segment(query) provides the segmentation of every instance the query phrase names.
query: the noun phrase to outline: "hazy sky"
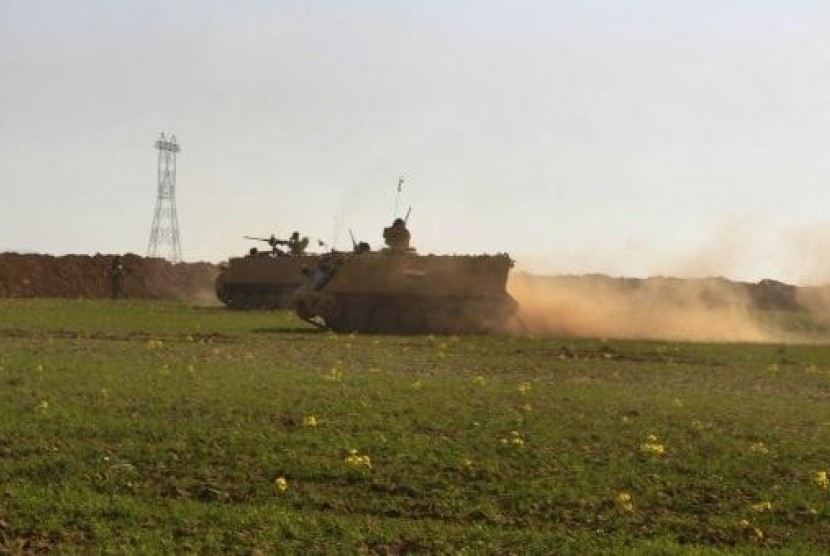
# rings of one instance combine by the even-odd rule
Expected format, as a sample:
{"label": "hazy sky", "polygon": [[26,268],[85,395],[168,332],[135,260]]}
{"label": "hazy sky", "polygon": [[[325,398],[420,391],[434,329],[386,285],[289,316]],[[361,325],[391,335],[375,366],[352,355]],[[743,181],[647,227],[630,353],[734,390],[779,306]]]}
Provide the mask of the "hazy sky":
{"label": "hazy sky", "polygon": [[243,235],[287,235],[293,230],[347,248],[350,230],[376,247],[393,216],[397,179],[405,176],[400,212],[410,206],[413,242],[423,253],[510,252],[522,269],[543,273],[598,272],[619,275],[723,275],[735,279],[773,278],[798,283],[830,281],[830,2],[742,0],[539,0],[167,1],[0,0],[0,250],[53,253],[146,252],[156,195],[156,152],[152,146],[161,131],[175,133],[182,148],[178,161],[177,198],[184,259],[218,261],[248,250]]}

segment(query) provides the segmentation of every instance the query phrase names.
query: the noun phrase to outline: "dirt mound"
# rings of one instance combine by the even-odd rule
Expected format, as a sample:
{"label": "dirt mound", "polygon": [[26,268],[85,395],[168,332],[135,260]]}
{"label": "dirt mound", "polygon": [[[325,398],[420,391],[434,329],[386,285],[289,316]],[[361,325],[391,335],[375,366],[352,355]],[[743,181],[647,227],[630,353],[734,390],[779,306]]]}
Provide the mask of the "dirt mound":
{"label": "dirt mound", "polygon": [[[114,255],[75,255],[55,256],[35,254],[0,253],[0,297],[34,297],[97,298],[110,296],[110,276],[109,271]],[[126,297],[139,298],[164,298],[215,301],[214,282],[218,272],[218,266],[207,263],[185,263],[173,264],[158,258],[145,258],[132,254],[122,256],[124,271],[124,290]]]}

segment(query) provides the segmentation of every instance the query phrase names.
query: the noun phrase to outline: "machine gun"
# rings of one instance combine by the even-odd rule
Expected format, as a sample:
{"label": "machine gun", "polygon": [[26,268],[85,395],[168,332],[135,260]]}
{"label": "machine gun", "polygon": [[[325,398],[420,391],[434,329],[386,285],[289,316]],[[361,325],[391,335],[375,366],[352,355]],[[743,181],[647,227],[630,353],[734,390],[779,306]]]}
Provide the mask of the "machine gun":
{"label": "machine gun", "polygon": [[272,234],[270,238],[262,238],[250,236],[244,236],[245,239],[255,240],[264,242],[268,243],[271,247],[275,247],[278,245],[288,245],[289,241],[285,240],[278,239]]}
{"label": "machine gun", "polygon": [[[281,245],[285,246],[289,245],[289,240],[283,240],[279,239],[273,234],[268,238],[263,238],[251,236],[242,236],[246,239],[265,242],[270,246],[273,253],[278,255],[285,254],[277,247]],[[252,248],[252,254],[256,253],[255,252],[255,248]]]}
{"label": "machine gun", "polygon": [[303,255],[309,242],[307,237],[300,237],[299,232],[294,231],[288,240],[279,239],[273,234],[268,238],[263,238],[251,236],[243,236],[247,239],[266,242],[271,246],[273,255],[282,255],[286,254],[277,247],[280,246],[287,246],[290,255]]}

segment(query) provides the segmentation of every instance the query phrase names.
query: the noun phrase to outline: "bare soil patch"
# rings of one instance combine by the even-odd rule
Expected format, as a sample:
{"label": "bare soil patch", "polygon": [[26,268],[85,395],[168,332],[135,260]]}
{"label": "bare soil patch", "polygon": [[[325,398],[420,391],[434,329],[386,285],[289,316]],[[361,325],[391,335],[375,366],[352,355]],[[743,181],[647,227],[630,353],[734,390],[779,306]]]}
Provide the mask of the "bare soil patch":
{"label": "bare soil patch", "polygon": [[[77,255],[54,256],[38,254],[0,253],[0,297],[102,298],[111,296],[109,268],[115,255],[97,254],[93,256]],[[218,266],[208,263],[185,263],[173,264],[160,258],[146,258],[131,254],[121,256],[125,272],[124,281],[124,292],[126,297],[137,298],[204,300],[215,300],[214,283],[218,270]]]}

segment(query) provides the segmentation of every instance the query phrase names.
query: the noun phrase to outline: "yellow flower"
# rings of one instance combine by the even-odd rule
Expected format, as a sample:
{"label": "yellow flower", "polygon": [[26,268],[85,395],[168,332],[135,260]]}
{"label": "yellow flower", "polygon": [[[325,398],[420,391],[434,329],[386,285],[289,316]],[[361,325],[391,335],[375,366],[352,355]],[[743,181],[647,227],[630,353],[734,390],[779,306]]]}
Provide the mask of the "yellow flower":
{"label": "yellow flower", "polygon": [[342,381],[342,376],[343,374],[341,370],[336,367],[332,367],[328,374],[324,375],[324,379],[328,381],[338,382]]}
{"label": "yellow flower", "polygon": [[511,431],[509,437],[503,437],[499,439],[500,443],[505,445],[512,444],[518,446],[522,446],[526,443],[524,439],[519,431]]}
{"label": "yellow flower", "polygon": [[367,455],[361,455],[356,449],[351,449],[344,460],[346,464],[353,468],[364,471],[372,469],[371,458]]}
{"label": "yellow flower", "polygon": [[284,477],[280,476],[281,477],[277,477],[274,481],[275,486],[280,492],[284,492],[288,489],[288,485],[287,481]]}
{"label": "yellow flower", "polygon": [[485,380],[483,376],[482,375],[478,375],[472,378],[472,384],[479,385],[483,385],[485,384]]}
{"label": "yellow flower", "polygon": [[634,508],[631,494],[625,491],[621,491],[617,496],[617,503],[624,511],[629,512],[633,512]]}
{"label": "yellow flower", "polygon": [[523,394],[525,394],[530,391],[531,387],[530,383],[526,382],[523,382],[518,385],[518,391]]}
{"label": "yellow flower", "polygon": [[752,444],[750,448],[752,452],[757,453],[765,454],[769,452],[769,450],[765,445],[763,442],[756,442]]}
{"label": "yellow flower", "polygon": [[164,343],[162,340],[158,339],[151,339],[147,341],[146,345],[148,349],[158,349],[162,347],[163,347]]}
{"label": "yellow flower", "polygon": [[314,415],[310,415],[304,419],[304,423],[306,426],[313,427],[317,427],[319,423],[317,419]]}
{"label": "yellow flower", "polygon": [[765,501],[758,503],[751,506],[752,509],[758,512],[771,511],[772,509],[772,505],[770,501]]}
{"label": "yellow flower", "polygon": [[663,444],[657,442],[657,437],[651,433],[647,438],[647,442],[640,445],[640,450],[645,453],[656,455],[663,455],[665,452],[665,448]]}
{"label": "yellow flower", "polygon": [[830,486],[830,480],[828,480],[828,475],[826,471],[818,471],[815,475],[815,481],[820,488],[824,489],[828,489]]}

